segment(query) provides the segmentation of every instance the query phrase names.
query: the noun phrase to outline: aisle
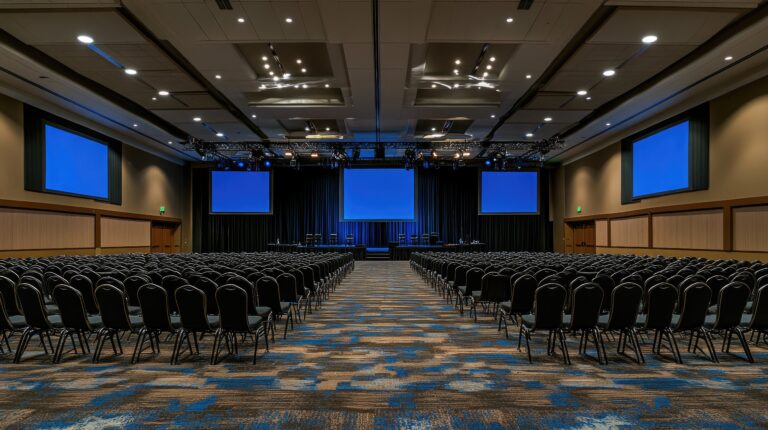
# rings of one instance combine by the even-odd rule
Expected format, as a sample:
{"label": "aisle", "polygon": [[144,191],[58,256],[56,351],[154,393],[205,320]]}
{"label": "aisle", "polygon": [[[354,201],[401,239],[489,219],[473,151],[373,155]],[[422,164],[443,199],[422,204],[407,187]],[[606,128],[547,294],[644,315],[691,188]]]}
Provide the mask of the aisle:
{"label": "aisle", "polygon": [[[534,364],[528,364],[524,354],[516,351],[516,336],[506,341],[487,315],[477,325],[448,306],[403,262],[362,262],[321,308],[252,365],[248,345],[241,360],[230,359],[218,366],[207,365],[206,358],[184,358],[180,366],[168,366],[170,343],[163,343],[163,354],[131,367],[127,357],[113,358],[95,366],[86,359],[65,358],[65,364],[53,368],[42,358],[32,358],[18,366],[5,359],[0,364],[0,415],[23,417],[25,425],[43,428],[120,426],[129,428],[160,424],[186,428],[230,427],[373,428],[452,428],[661,426],[682,421],[691,427],[766,426],[768,419],[763,405],[768,398],[767,354],[765,348],[755,349],[756,366],[727,356],[720,365],[689,355],[682,366],[647,355],[648,365],[637,365],[610,352],[611,364],[605,367],[576,355],[576,343],[570,343],[574,365],[567,367],[544,353],[545,336],[534,340]],[[202,346],[204,355],[209,352],[210,338]]]}

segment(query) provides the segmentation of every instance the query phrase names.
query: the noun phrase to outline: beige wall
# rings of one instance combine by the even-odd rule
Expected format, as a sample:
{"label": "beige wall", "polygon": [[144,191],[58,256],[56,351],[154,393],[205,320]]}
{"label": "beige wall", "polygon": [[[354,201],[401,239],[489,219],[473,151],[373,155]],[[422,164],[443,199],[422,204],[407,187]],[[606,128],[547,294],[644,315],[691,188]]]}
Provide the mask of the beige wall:
{"label": "beige wall", "polygon": [[[555,175],[556,180],[562,180],[562,185],[553,187],[553,200],[555,209],[563,206],[564,210],[556,212],[554,216],[555,229],[554,234],[555,250],[562,250],[563,236],[562,227],[564,218],[616,213],[683,204],[700,203],[752,197],[768,196],[768,78],[763,78],[716,99],[710,101],[710,156],[709,189],[705,190],[644,199],[639,202],[622,205],[621,200],[621,165],[620,142],[615,143],[597,152],[560,167]],[[662,121],[667,118],[657,118],[648,125]],[[576,211],[577,206],[583,207],[580,215]],[[601,248],[597,251],[604,251],[608,248]],[[690,251],[684,254],[693,255]]]}
{"label": "beige wall", "polygon": [[[122,169],[122,205],[117,205],[81,198],[28,191],[24,190],[24,147],[23,124],[23,103],[4,95],[0,94],[0,162],[0,199],[46,203],[158,216],[160,206],[166,206],[165,217],[182,218],[182,226],[185,245],[182,250],[191,250],[191,226],[187,168],[149,154],[129,145],[123,144]],[[78,122],[76,117],[70,117],[66,119]]]}

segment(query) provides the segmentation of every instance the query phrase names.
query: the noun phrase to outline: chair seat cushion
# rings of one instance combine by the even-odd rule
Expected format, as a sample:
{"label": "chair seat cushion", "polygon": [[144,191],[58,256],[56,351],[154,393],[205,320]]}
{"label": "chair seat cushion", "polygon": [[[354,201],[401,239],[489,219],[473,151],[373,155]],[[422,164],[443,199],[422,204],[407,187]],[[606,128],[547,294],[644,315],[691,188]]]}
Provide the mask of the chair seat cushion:
{"label": "chair seat cushion", "polygon": [[476,300],[480,299],[481,295],[481,291],[472,291],[471,294],[472,297]]}
{"label": "chair seat cushion", "polygon": [[54,328],[63,328],[62,320],[61,319],[60,315],[49,315],[48,318],[49,321]]}
{"label": "chair seat cushion", "polygon": [[172,315],[171,317],[170,315],[171,324],[173,329],[178,329],[182,327],[180,317],[176,315]]}
{"label": "chair seat cushion", "polygon": [[103,327],[104,325],[100,316],[96,315],[92,316],[88,316],[88,320],[90,324],[93,329],[99,329]]}
{"label": "chair seat cushion", "polygon": [[535,316],[533,315],[523,315],[522,318],[522,324],[528,327],[529,328],[534,328],[535,324]]}
{"label": "chair seat cushion", "polygon": [[509,313],[511,309],[511,301],[506,301],[501,303],[500,302],[500,307],[504,312]]}
{"label": "chair seat cushion", "polygon": [[291,302],[280,302],[280,305],[282,313],[288,313],[290,310],[291,306]]}
{"label": "chair seat cushion", "polygon": [[14,329],[23,328],[27,326],[26,320],[25,319],[23,315],[15,315],[9,317],[9,322],[10,320],[12,326]]}
{"label": "chair seat cushion", "polygon": [[127,306],[128,311],[129,315],[140,315],[141,313],[141,308],[138,306]]}
{"label": "chair seat cushion", "polygon": [[219,316],[213,315],[208,315],[207,318],[210,326],[215,328],[219,326],[220,320]]}
{"label": "chair seat cushion", "polygon": [[753,303],[752,301],[748,301],[745,307],[745,312],[751,314],[752,312],[753,307]]}
{"label": "chair seat cushion", "polygon": [[248,318],[248,324],[250,329],[256,329],[261,325],[264,320],[262,317],[258,316],[249,315]]}
{"label": "chair seat cushion", "polygon": [[467,287],[462,285],[463,286],[458,286],[458,290],[460,291],[462,295],[467,295],[466,292]]}
{"label": "chair seat cushion", "polygon": [[132,329],[140,329],[143,325],[143,321],[141,317],[139,316],[129,315],[129,319],[130,325]]}
{"label": "chair seat cushion", "polygon": [[255,307],[256,314],[260,317],[264,319],[266,319],[268,316],[272,311],[273,310],[269,307],[262,306],[259,306]]}
{"label": "chair seat cushion", "polygon": [[45,304],[45,309],[48,315],[56,315],[60,314],[60,311],[57,305],[53,304],[47,304],[46,306]]}
{"label": "chair seat cushion", "polygon": [[707,313],[710,314],[716,314],[718,306],[717,305],[713,305],[709,307]]}
{"label": "chair seat cushion", "polygon": [[717,315],[711,314],[710,314],[706,316],[704,323],[704,327],[709,328],[713,328],[717,318]]}

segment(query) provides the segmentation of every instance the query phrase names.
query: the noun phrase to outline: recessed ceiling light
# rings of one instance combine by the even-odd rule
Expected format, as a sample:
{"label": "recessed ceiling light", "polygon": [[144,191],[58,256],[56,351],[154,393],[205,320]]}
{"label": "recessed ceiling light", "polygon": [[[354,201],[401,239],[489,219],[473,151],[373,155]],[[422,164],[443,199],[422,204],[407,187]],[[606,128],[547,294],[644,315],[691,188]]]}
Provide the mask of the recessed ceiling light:
{"label": "recessed ceiling light", "polygon": [[279,81],[280,78],[277,76],[273,76],[272,80],[273,78],[273,82],[274,80],[275,82]]}
{"label": "recessed ceiling light", "polygon": [[286,17],[288,18],[285,18],[285,22],[288,23],[292,23],[293,21],[294,20],[290,17]]}
{"label": "recessed ceiling light", "polygon": [[329,84],[325,84],[324,87],[326,88],[330,88],[330,85]]}
{"label": "recessed ceiling light", "polygon": [[304,89],[306,89],[308,86],[305,84],[303,84],[302,87]]}
{"label": "recessed ceiling light", "polygon": [[532,133],[526,133],[525,137],[526,136],[528,138],[530,138],[534,136],[534,134]]}
{"label": "recessed ceiling light", "polygon": [[237,17],[237,22],[239,23],[243,23],[245,22],[245,18],[241,17],[239,17],[238,19]]}
{"label": "recessed ceiling light", "polygon": [[218,74],[214,76],[216,77],[214,78],[218,79],[222,79],[222,76]]}
{"label": "recessed ceiling light", "polygon": [[459,74],[459,70],[458,69],[454,69],[453,72],[456,76],[457,75]]}
{"label": "recessed ceiling light", "polygon": [[496,118],[496,115],[495,114],[491,114],[490,117],[492,118]]}
{"label": "recessed ceiling light", "polygon": [[545,117],[544,120],[546,122],[550,122],[552,121],[552,117]]}
{"label": "recessed ceiling light", "polygon": [[137,71],[134,69],[130,68],[126,68],[125,70],[124,68],[124,73],[132,76],[137,74]]}
{"label": "recessed ceiling light", "polygon": [[492,56],[489,60],[492,62],[495,62],[496,60],[496,58]]}
{"label": "recessed ceiling light", "polygon": [[431,129],[432,132],[435,132],[436,130],[435,126],[434,128],[433,126]]}
{"label": "recessed ceiling light", "polygon": [[268,61],[268,57],[266,56],[262,56],[262,61]]}
{"label": "recessed ceiling light", "polygon": [[612,69],[607,69],[602,72],[603,76],[608,77],[614,76],[616,72]]}
{"label": "recessed ceiling light", "polygon": [[263,84],[259,86],[259,89],[266,89],[266,86]]}
{"label": "recessed ceiling light", "polygon": [[158,95],[163,96],[168,96],[170,94],[169,91],[165,90],[159,90],[158,93]]}
{"label": "recessed ceiling light", "polygon": [[194,117],[193,120],[194,122],[198,122],[202,121],[202,118],[200,117]]}
{"label": "recessed ceiling light", "polygon": [[524,76],[526,77],[525,78],[527,79],[531,79],[532,77],[532,75],[528,74]]}
{"label": "recessed ceiling light", "polygon": [[612,123],[609,122],[605,123],[605,126],[609,126],[608,127],[612,125],[610,124]]}
{"label": "recessed ceiling light", "polygon": [[297,59],[296,62],[298,64],[302,64],[302,60],[301,59]]}
{"label": "recessed ceiling light", "polygon": [[431,84],[431,88],[436,88],[437,85],[435,84]]}
{"label": "recessed ceiling light", "polygon": [[307,71],[307,69],[306,68],[302,68],[301,71],[302,73],[306,73]]}
{"label": "recessed ceiling light", "polygon": [[171,143],[172,145],[172,141],[171,141],[166,142],[170,145]]}
{"label": "recessed ceiling light", "polygon": [[255,114],[253,114],[252,113],[251,118],[255,118],[253,119],[257,118],[257,115]]}
{"label": "recessed ceiling light", "polygon": [[276,74],[272,71],[270,71],[269,74],[270,76],[274,76]]}
{"label": "recessed ceiling light", "polygon": [[297,89],[301,87],[299,84],[295,84],[294,87],[295,88]]}
{"label": "recessed ceiling light", "polygon": [[727,56],[723,59],[726,61],[730,61],[733,60],[733,57],[731,56]]}
{"label": "recessed ceiling light", "polygon": [[577,95],[581,96],[585,96],[587,93],[587,91],[585,90],[579,90],[578,92],[577,90]]}
{"label": "recessed ceiling light", "polygon": [[133,126],[134,127],[138,127],[138,124],[134,123]]}
{"label": "recessed ceiling light", "polygon": [[458,88],[459,86],[458,82],[457,84],[456,82],[453,86],[453,88]]}
{"label": "recessed ceiling light", "polygon": [[641,39],[643,43],[647,44],[651,44],[657,41],[658,39],[659,38],[655,35],[646,35]]}
{"label": "recessed ceiling light", "polygon": [[222,138],[220,137],[224,137],[224,134],[222,132],[218,132],[217,131],[216,136]]}
{"label": "recessed ceiling light", "polygon": [[152,97],[152,100],[155,101],[157,100],[157,97]]}
{"label": "recessed ceiling light", "polygon": [[77,35],[77,40],[84,44],[90,44],[94,43],[94,39],[91,37],[87,35],[79,35],[78,37]]}
{"label": "recessed ceiling light", "polygon": [[308,127],[305,127],[305,131],[309,132],[310,131],[310,127],[306,126]]}
{"label": "recessed ceiling light", "polygon": [[270,69],[271,66],[269,64],[265,64],[263,65],[264,69]]}
{"label": "recessed ceiling light", "polygon": [[491,66],[490,64],[486,66],[486,68],[487,70],[491,70],[492,68],[492,64]]}
{"label": "recessed ceiling light", "polygon": [[460,65],[461,64],[461,60],[459,59],[457,59],[453,62],[457,65]]}
{"label": "recessed ceiling light", "polygon": [[586,97],[586,100],[591,100],[592,98],[593,97],[590,96]]}
{"label": "recessed ceiling light", "polygon": [[325,127],[325,131],[330,131],[330,127]]}
{"label": "recessed ceiling light", "polygon": [[506,20],[507,23],[511,23],[515,20],[511,17],[507,17]]}

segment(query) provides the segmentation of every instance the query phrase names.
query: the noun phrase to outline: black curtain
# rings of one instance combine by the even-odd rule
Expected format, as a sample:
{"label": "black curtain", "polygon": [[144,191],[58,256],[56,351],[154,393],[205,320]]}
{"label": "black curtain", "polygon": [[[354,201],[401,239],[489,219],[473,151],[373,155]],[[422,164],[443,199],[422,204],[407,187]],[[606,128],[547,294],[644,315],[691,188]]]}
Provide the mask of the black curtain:
{"label": "black curtain", "polygon": [[548,173],[543,169],[540,174],[540,213],[536,215],[478,215],[478,170],[474,168],[419,170],[417,174],[417,214],[415,222],[340,222],[339,193],[339,171],[317,167],[300,169],[278,168],[273,170],[273,215],[209,215],[209,169],[193,169],[193,248],[198,252],[263,251],[278,238],[283,243],[304,242],[306,233],[321,233],[326,242],[330,233],[337,233],[342,244],[347,234],[353,234],[356,243],[372,247],[385,247],[401,233],[406,235],[436,232],[445,243],[455,243],[462,237],[464,241],[477,240],[488,244],[488,250],[520,250],[543,251],[552,249],[552,232],[548,209]]}

